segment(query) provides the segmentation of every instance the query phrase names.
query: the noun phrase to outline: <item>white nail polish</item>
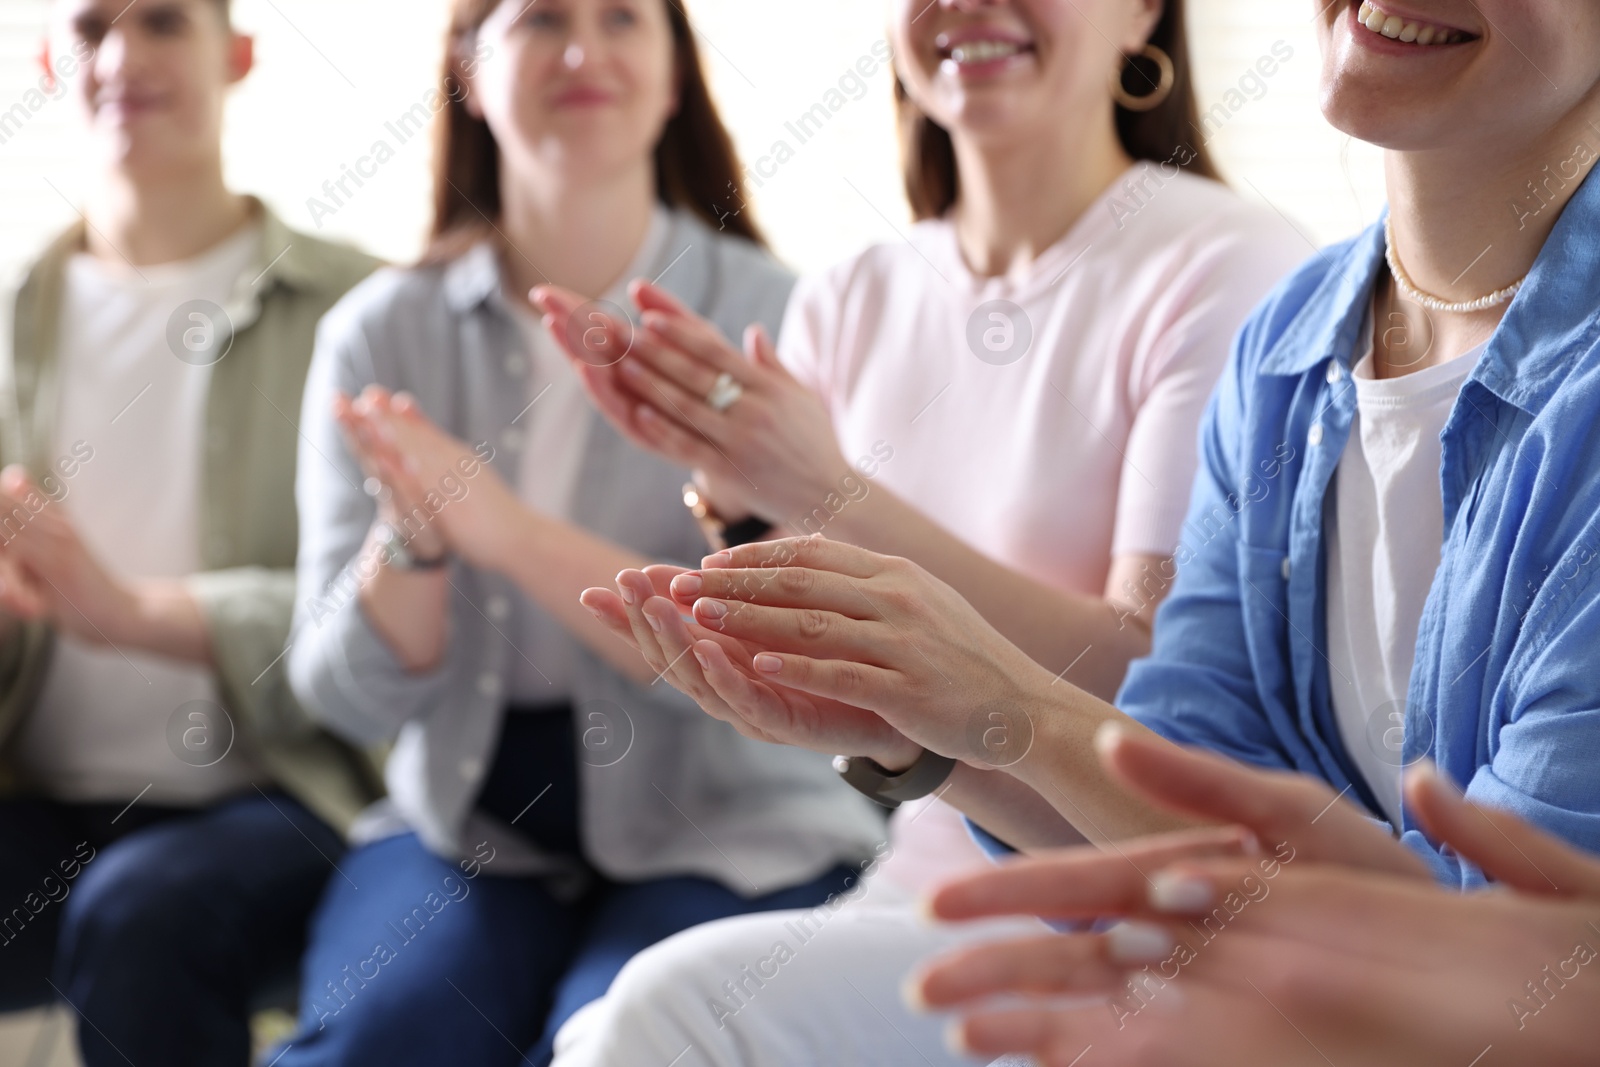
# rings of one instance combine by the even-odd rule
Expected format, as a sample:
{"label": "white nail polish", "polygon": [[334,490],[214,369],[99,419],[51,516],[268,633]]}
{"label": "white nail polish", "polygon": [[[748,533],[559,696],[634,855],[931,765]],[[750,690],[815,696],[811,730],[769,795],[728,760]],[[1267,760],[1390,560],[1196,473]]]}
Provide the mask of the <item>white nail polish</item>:
{"label": "white nail polish", "polygon": [[1159,962],[1169,957],[1175,949],[1175,943],[1172,937],[1164,928],[1147,923],[1127,922],[1114,927],[1107,933],[1108,955],[1115,963],[1139,965]]}
{"label": "white nail polish", "polygon": [[1204,911],[1212,905],[1215,895],[1211,886],[1202,879],[1173,873],[1163,873],[1156,876],[1152,881],[1148,899],[1151,907],[1158,912],[1177,914],[1191,914]]}
{"label": "white nail polish", "polygon": [[953,1055],[959,1057],[970,1057],[974,1054],[968,1047],[965,1039],[963,1023],[958,1019],[948,1024],[944,1031],[944,1039],[947,1050]]}
{"label": "white nail polish", "polygon": [[904,982],[901,988],[902,1001],[908,1010],[915,1014],[922,1015],[928,1015],[933,1013],[921,992],[921,981],[920,976],[913,976]]}

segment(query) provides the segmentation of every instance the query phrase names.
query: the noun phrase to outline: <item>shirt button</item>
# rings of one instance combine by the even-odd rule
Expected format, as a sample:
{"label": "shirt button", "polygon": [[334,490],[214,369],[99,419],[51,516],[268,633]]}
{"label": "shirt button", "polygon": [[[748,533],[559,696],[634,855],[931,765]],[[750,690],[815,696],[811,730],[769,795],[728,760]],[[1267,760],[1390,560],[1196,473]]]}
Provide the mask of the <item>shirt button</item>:
{"label": "shirt button", "polygon": [[1286,581],[1290,580],[1291,572],[1291,561],[1287,556],[1282,560],[1281,568],[1282,578]]}
{"label": "shirt button", "polygon": [[1322,424],[1318,423],[1312,426],[1308,434],[1308,442],[1311,447],[1317,447],[1322,443],[1324,435],[1324,430]]}
{"label": "shirt button", "polygon": [[472,758],[465,758],[459,763],[458,770],[463,780],[471,782],[481,774],[483,764],[481,760]]}
{"label": "shirt button", "polygon": [[501,682],[497,674],[492,672],[484,672],[478,679],[477,688],[484,697],[495,698],[500,694]]}
{"label": "shirt button", "polygon": [[1336,360],[1330,363],[1326,376],[1327,383],[1336,384],[1342,380],[1343,374],[1342,368]]}
{"label": "shirt button", "polygon": [[510,614],[510,604],[508,598],[496,594],[487,601],[487,612],[495,621],[504,620]]}

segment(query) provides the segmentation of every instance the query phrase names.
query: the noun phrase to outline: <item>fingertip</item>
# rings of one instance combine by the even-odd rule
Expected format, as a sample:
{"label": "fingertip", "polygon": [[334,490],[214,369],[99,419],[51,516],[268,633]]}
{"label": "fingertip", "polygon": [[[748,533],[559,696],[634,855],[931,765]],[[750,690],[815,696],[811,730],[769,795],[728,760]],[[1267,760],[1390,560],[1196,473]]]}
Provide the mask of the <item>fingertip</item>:
{"label": "fingertip", "polygon": [[644,577],[639,571],[628,569],[624,569],[617,574],[614,580],[618,590],[625,604],[632,606],[638,602],[638,593],[634,586],[632,576],[637,575]]}
{"label": "fingertip", "polygon": [[731,569],[733,565],[733,555],[731,551],[723,550],[703,558],[701,568],[702,570],[719,569]]}
{"label": "fingertip", "polygon": [[690,571],[676,576],[669,582],[669,588],[674,598],[686,604],[692,603],[700,594],[704,586],[703,578],[697,573]]}
{"label": "fingertip", "polygon": [[934,1013],[934,1007],[930,1004],[925,992],[926,974],[919,971],[912,974],[905,979],[900,988],[902,1002],[912,1013],[920,1015],[929,1015]]}
{"label": "fingertip", "polygon": [[1165,914],[1185,915],[1200,914],[1210,909],[1215,898],[1215,890],[1209,881],[1198,873],[1175,868],[1158,873],[1151,878],[1147,899],[1152,910]]}
{"label": "fingertip", "polygon": [[763,652],[754,657],[753,664],[756,670],[764,674],[777,675],[783,671],[783,660],[777,655]]}
{"label": "fingertip", "polygon": [[976,1055],[968,1039],[965,1019],[956,1019],[947,1024],[944,1030],[944,1039],[947,1049],[956,1057],[971,1058]]}
{"label": "fingertip", "polygon": [[1176,941],[1166,928],[1152,923],[1125,921],[1114,925],[1105,936],[1107,957],[1114,963],[1135,966],[1159,963],[1167,959],[1176,950]]}
{"label": "fingertip", "polygon": [[1465,797],[1463,790],[1430,759],[1424,759],[1408,769],[1405,775],[1405,783],[1408,790],[1419,792],[1424,795],[1433,794],[1459,800]]}
{"label": "fingertip", "polygon": [[1096,730],[1093,743],[1095,750],[1103,765],[1110,766],[1115,760],[1118,752],[1127,738],[1128,733],[1122,723],[1114,720],[1107,720]]}

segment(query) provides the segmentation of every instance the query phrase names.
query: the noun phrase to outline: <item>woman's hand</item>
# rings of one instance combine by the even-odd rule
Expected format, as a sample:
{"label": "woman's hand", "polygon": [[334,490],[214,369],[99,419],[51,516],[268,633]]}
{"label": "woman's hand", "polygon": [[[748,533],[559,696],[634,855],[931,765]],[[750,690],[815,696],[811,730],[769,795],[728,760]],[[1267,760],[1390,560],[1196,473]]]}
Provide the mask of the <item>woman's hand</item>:
{"label": "woman's hand", "polygon": [[[1536,1063],[1544,1067],[1592,1063],[1593,1016],[1600,999],[1575,960],[1576,945],[1595,945],[1594,905],[1489,893],[1462,895],[1417,883],[1337,867],[1284,865],[1265,860],[1189,858],[1173,870],[1152,869],[1158,887],[1176,878],[1211,887],[1216,899],[1209,909],[1129,908],[1143,917],[1103,935],[1053,934],[966,949],[939,960],[913,981],[914,998],[931,1008],[960,1011],[952,1037],[983,1062],[1003,1054],[1028,1053],[1051,1067],[1068,1067],[1091,1045],[1095,1061],[1109,1066],[1159,1063],[1167,1067],[1231,1067],[1238,1064],[1309,1067],[1354,1063],[1388,1067],[1462,1067],[1475,1063]],[[1570,979],[1547,1005],[1526,992],[1563,965]],[[1021,997],[1003,1008],[991,1003],[997,997]]]}
{"label": "woman's hand", "polygon": [[[714,325],[696,316],[659,287],[640,281],[629,290],[643,317],[639,332],[592,307],[583,310],[583,322],[573,317],[587,303],[578,295],[552,287],[535,288],[530,297],[545,314],[546,325],[571,358],[597,407],[627,439],[683,467],[703,472],[713,506],[729,520],[754,513],[776,524],[798,520],[836,493],[853,471],[841,453],[823,402],[788,373],[762,327],[751,327],[745,335],[745,356],[727,342]],[[723,412],[710,407],[708,399],[721,374],[729,375],[742,392]]]}
{"label": "woman's hand", "polygon": [[[1432,885],[1429,870],[1419,858],[1356,807],[1319,780],[1300,775],[1249,768],[1213,754],[1183,748],[1110,722],[1096,735],[1096,748],[1106,772],[1130,794],[1163,810],[1249,836],[1255,854],[1270,855],[1282,864],[1331,864]],[[1114,850],[1068,849],[986,869],[937,890],[929,906],[935,916],[953,921],[1022,913],[1048,919],[1088,919],[1149,912],[1147,895],[1160,889],[1153,880],[1158,868],[1138,861],[1139,850],[1163,857],[1162,867],[1176,862],[1184,833],[1125,844]],[[1216,830],[1199,830],[1199,841]]]}
{"label": "woman's hand", "polygon": [[338,397],[335,411],[368,477],[377,479],[388,492],[380,494],[380,518],[405,536],[419,556],[430,559],[450,550],[475,567],[505,571],[509,555],[516,550],[517,532],[527,511],[487,461],[489,457],[445,433],[425,415],[413,398],[403,393],[394,395],[371,385],[353,403]]}
{"label": "woman's hand", "polygon": [[684,620],[679,608],[665,595],[673,582],[689,572],[674,567],[654,566],[643,571],[629,570],[617,575],[617,591],[590,589],[583,594],[582,603],[617,636],[637,648],[658,676],[696,700],[708,714],[730,724],[747,737],[832,754],[864,755],[894,770],[909,766],[920,753],[919,747],[869,711],[836,701],[815,697],[763,680],[750,665],[758,650],[730,636]]}
{"label": "woman's hand", "polygon": [[[922,748],[981,767],[1010,766],[1027,751],[1017,739],[1033,737],[1028,709],[1053,678],[1003,637],[950,587],[911,562],[816,537],[746,545],[709,558],[705,569],[675,577],[669,591],[705,631],[731,637],[754,651],[748,680],[769,688],[785,688],[838,704],[869,710]],[[706,649],[714,668],[713,683],[725,698],[743,684]]]}
{"label": "woman's hand", "polygon": [[[1135,922],[1104,935],[1050,935],[965,949],[936,962],[911,982],[912,998],[926,1006],[966,1012],[955,1031],[962,1046],[986,1056],[1025,1051],[1047,1064],[1068,1064],[1092,1043],[1107,1063],[1227,1064],[1359,1062],[1400,1065],[1473,1063],[1491,1045],[1505,1048],[1511,1062],[1580,1063],[1588,1045],[1581,1038],[1600,997],[1573,996],[1549,1014],[1531,997],[1523,1010],[1539,1013],[1544,1044],[1528,1044],[1514,1004],[1526,983],[1572,957],[1576,942],[1594,944],[1593,914],[1600,903],[1600,864],[1508,815],[1469,805],[1430,768],[1413,771],[1406,784],[1409,803],[1429,832],[1518,894],[1445,892],[1382,857],[1399,844],[1350,849],[1358,826],[1321,783],[1305,783],[1115,736],[1101,747],[1110,772],[1154,803],[1184,811],[1243,816],[1249,841],[1292,835],[1265,859],[1219,856],[1199,834],[1135,843],[1115,854],[1079,849],[963,878],[936,891],[929,911],[946,920],[1021,913],[1063,918],[1123,917]],[[1057,1003],[991,1008],[979,1005],[1005,994],[1033,998],[1092,995],[1112,1000],[1079,1007]],[[1312,805],[1326,796],[1328,811],[1307,824]],[[1321,841],[1330,817],[1349,824]]]}

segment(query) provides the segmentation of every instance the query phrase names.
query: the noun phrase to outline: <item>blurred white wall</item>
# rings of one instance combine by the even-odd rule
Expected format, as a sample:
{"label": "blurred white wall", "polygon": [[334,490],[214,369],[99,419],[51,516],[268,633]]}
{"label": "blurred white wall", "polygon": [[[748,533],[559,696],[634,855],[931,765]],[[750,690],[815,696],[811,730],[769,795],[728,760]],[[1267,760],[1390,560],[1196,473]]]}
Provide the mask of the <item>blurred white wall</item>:
{"label": "blurred white wall", "polygon": [[[296,226],[340,236],[402,261],[417,253],[427,216],[429,140],[421,135],[401,145],[384,127],[423,98],[435,81],[443,31],[444,0],[236,0],[237,22],[258,38],[259,66],[232,103],[226,159],[233,184],[261,195]],[[871,241],[891,239],[908,219],[897,176],[890,75],[881,63],[862,89],[846,75],[883,45],[884,6],[871,0],[686,0],[722,107],[748,165],[766,163],[752,202],[782,256],[801,269],[821,268]],[[1212,114],[1210,144],[1240,192],[1268,202],[1298,223],[1312,247],[1349,234],[1375,214],[1382,200],[1378,153],[1327,128],[1315,107],[1318,60],[1310,23],[1314,4],[1245,4],[1240,0],[1190,0],[1202,108]],[[0,0],[0,116],[21,102],[28,119],[0,145],[0,270],[8,273],[69,219],[84,176],[72,104],[28,95],[38,84],[35,56],[50,0]],[[396,148],[396,155],[337,214],[314,221],[307,202],[381,138]],[[837,88],[847,101],[821,130],[803,143],[785,126]],[[780,141],[793,151],[780,166],[773,150]],[[1256,69],[1261,57],[1272,57],[1270,78]]]}

